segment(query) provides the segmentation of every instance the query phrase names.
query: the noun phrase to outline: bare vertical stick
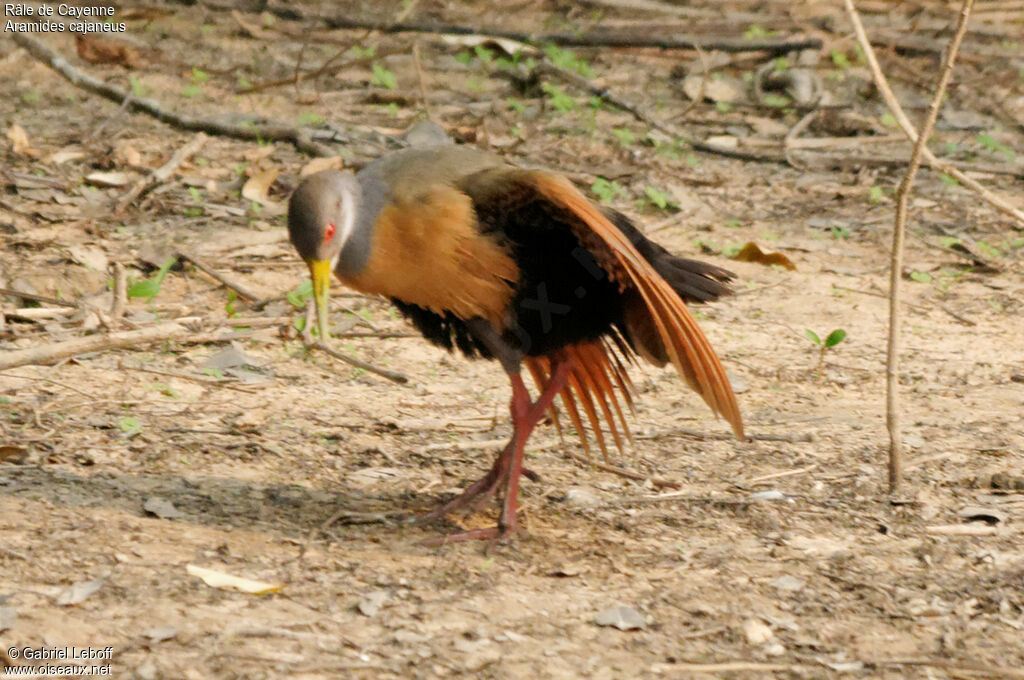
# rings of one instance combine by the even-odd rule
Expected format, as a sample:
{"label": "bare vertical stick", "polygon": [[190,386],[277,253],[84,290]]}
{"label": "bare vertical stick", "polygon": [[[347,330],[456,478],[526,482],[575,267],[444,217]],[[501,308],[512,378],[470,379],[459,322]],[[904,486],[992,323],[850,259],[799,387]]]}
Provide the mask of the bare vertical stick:
{"label": "bare vertical stick", "polygon": [[916,139],[908,167],[897,192],[891,259],[889,309],[889,327],[886,370],[887,384],[887,424],[890,440],[888,476],[890,494],[897,493],[903,481],[902,436],[900,425],[899,391],[900,289],[908,204],[914,181],[921,164],[926,145],[934,128],[960,45],[965,32],[974,0],[964,0],[955,32],[946,50],[935,93],[922,127]]}
{"label": "bare vertical stick", "polygon": [[422,66],[420,54],[419,43],[414,41],[412,50],[414,61],[418,76],[418,85],[422,106],[428,120],[434,121],[427,98],[427,91],[424,72]]}
{"label": "bare vertical stick", "polygon": [[110,316],[112,320],[116,320],[123,316],[127,306],[127,280],[125,267],[119,262],[114,264],[114,295],[112,305],[110,311]]}

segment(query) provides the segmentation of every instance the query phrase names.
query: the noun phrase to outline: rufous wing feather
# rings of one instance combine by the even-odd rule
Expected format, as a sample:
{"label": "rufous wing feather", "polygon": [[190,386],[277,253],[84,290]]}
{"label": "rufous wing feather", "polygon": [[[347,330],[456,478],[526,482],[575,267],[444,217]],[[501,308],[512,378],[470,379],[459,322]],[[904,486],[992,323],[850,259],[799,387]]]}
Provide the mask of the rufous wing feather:
{"label": "rufous wing feather", "polygon": [[[581,244],[594,255],[598,263],[623,289],[626,294],[637,293],[651,323],[646,325],[646,330],[656,329],[661,347],[652,342],[649,348],[655,350],[663,349],[668,359],[687,382],[708,404],[714,413],[726,419],[739,439],[744,439],[742,420],[734,394],[721,362],[686,305],[618,228],[565,178],[557,174],[540,171],[527,171],[527,179],[541,196],[559,209],[576,216],[574,231]],[[577,384],[586,383],[582,391],[594,391],[596,384],[577,375]],[[656,360],[660,352],[651,352]],[[636,314],[636,307],[629,313]]]}
{"label": "rufous wing feather", "polygon": [[[617,449],[623,452],[625,440],[633,440],[619,400],[620,396],[632,412],[633,405],[633,387],[621,361],[606,339],[596,341],[578,343],[562,349],[571,365],[568,383],[560,394],[570,421],[575,428],[586,453],[590,453],[589,430],[605,458],[608,454],[605,430],[610,434]],[[526,357],[525,363],[539,389],[543,391],[550,378],[551,364],[547,357]],[[556,409],[551,409],[552,420],[561,434],[561,426]]]}

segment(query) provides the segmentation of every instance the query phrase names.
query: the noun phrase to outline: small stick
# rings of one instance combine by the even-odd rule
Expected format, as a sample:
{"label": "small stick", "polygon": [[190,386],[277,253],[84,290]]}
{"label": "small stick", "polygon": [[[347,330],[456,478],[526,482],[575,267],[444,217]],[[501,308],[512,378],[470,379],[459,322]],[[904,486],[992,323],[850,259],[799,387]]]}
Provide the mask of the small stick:
{"label": "small stick", "polygon": [[658,667],[673,673],[704,674],[716,674],[736,672],[771,672],[794,671],[806,668],[804,664],[784,664],[738,661],[731,662],[700,664],[699,663],[659,664]]}
{"label": "small stick", "polygon": [[177,171],[180,166],[201,148],[208,138],[204,133],[199,132],[187,143],[176,151],[165,164],[154,170],[145,178],[139,180],[120,200],[115,209],[114,214],[119,215],[134,201],[139,197],[151,191],[160,184],[167,181]]}
{"label": "small stick", "polygon": [[[908,137],[914,140],[914,149],[905,175],[898,189],[894,223],[890,270],[889,332],[888,336],[886,373],[887,383],[886,420],[890,441],[888,471],[889,494],[898,493],[903,481],[902,434],[900,424],[899,381],[900,299],[903,257],[909,196],[922,161],[922,156],[935,125],[945,92],[948,85],[959,48],[965,32],[974,0],[964,0],[955,32],[949,43],[934,96],[919,135],[915,139],[908,131]],[[857,17],[852,0],[844,0],[851,15]]]}
{"label": "small stick", "polygon": [[681,131],[656,118],[636,104],[604,88],[593,84],[586,78],[569,70],[547,62],[543,62],[537,65],[536,71],[541,74],[553,75],[573,86],[578,87],[630,113],[638,120],[672,137],[680,140],[694,150],[736,159],[760,162],[768,162],[787,163],[785,156],[778,154],[769,154],[753,153],[729,149],[695,139],[688,136]]}
{"label": "small stick", "polygon": [[392,371],[375,366],[359,359],[337,351],[331,348],[322,341],[317,341],[312,344],[308,344],[307,347],[320,349],[329,355],[339,360],[366,371],[380,376],[397,383],[404,384],[409,382],[408,377],[401,373]]}
{"label": "small stick", "polygon": [[[802,433],[789,435],[785,434],[756,434],[746,433],[747,440],[772,441],[778,441],[792,443],[813,441],[813,436],[809,433]],[[696,431],[684,428],[675,428],[665,434],[672,434],[686,436],[698,439],[713,440],[731,441],[735,439],[733,434],[707,432]],[[637,439],[652,439],[658,437],[649,437],[640,435],[635,437]]]}
{"label": "small stick", "polygon": [[128,366],[122,365],[122,367],[142,372],[158,375],[183,379],[209,385],[216,385],[219,387],[224,387],[249,394],[253,394],[255,391],[248,386],[239,384],[235,380],[224,378],[218,378],[210,376],[191,375],[187,373],[156,369],[140,366]]}
{"label": "small stick", "polygon": [[591,461],[587,457],[576,454],[570,451],[565,452],[566,457],[602,471],[614,474],[636,481],[642,481],[646,480],[648,476],[630,470]]}
{"label": "small stick", "polygon": [[79,354],[129,347],[163,341],[180,339],[189,335],[190,331],[175,321],[140,329],[102,335],[94,335],[52,344],[5,352],[0,355],[0,370],[31,364],[42,364],[54,362],[69,358]]}
{"label": "small stick", "polygon": [[[977,326],[976,322],[955,312],[943,305],[937,304],[933,307],[904,302],[904,306],[921,311],[927,311],[933,309],[942,311],[948,314],[953,318],[962,323],[969,326]],[[837,290],[888,299],[888,295],[871,291],[856,289],[834,284],[831,286]]]}
{"label": "small stick", "polygon": [[119,262],[114,264],[114,296],[110,311],[110,317],[114,320],[120,319],[123,315],[127,306],[127,280],[125,267]]}
{"label": "small stick", "polygon": [[809,472],[817,468],[817,463],[812,465],[802,468],[763,475],[753,478],[742,483],[743,486],[753,486],[768,481],[786,477],[793,476]]}
{"label": "small stick", "polygon": [[413,57],[418,77],[418,85],[420,97],[424,112],[429,120],[433,121],[434,118],[431,112],[427,96],[426,81],[424,71],[421,62],[419,43],[415,41],[412,48]]}
{"label": "small stick", "polygon": [[40,308],[22,308],[13,310],[9,310],[5,313],[11,318],[21,319],[30,321],[50,319],[66,316],[74,314],[78,310],[65,307],[49,308]]}
{"label": "small stick", "polygon": [[45,296],[21,291],[14,289],[4,287],[0,287],[0,296],[9,296],[49,304],[78,309],[78,304]]}
{"label": "small stick", "polygon": [[959,673],[968,673],[1024,680],[1024,671],[1016,669],[971,662],[953,662],[941,660],[915,659],[886,659],[884,660],[870,661],[871,665],[878,666],[888,665],[911,666],[923,666],[936,668]]}
{"label": "small stick", "polygon": [[256,295],[240,284],[229,279],[207,265],[195,255],[189,252],[179,250],[177,254],[179,258],[189,261],[197,268],[213,278],[228,288],[234,291],[244,298],[251,301],[256,301],[261,300],[260,296]]}
{"label": "small stick", "polygon": [[929,535],[970,536],[982,536],[997,535],[999,532],[997,527],[977,524],[960,524],[958,525],[937,525],[925,527],[925,533]]}

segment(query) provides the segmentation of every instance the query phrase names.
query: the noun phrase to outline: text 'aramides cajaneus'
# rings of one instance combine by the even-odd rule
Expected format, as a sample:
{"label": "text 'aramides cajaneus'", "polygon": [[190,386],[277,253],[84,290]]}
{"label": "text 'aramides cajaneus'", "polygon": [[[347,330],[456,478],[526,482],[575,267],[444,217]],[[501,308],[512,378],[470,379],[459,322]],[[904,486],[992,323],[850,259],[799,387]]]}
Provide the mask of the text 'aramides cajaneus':
{"label": "text 'aramides cajaneus'", "polygon": [[[469,357],[497,358],[512,385],[511,416],[515,433],[486,476],[427,517],[437,517],[503,490],[503,506],[497,527],[458,534],[453,539],[485,538],[518,531],[517,500],[524,447],[533,428],[550,409],[557,395],[586,447],[588,426],[603,452],[607,433],[621,450],[622,435],[629,436],[619,398],[632,408],[633,388],[624,365],[639,356],[660,367],[670,362],[693,390],[743,438],[743,427],[735,396],[718,357],[684,303],[711,301],[729,292],[730,272],[713,265],[676,257],[641,234],[623,214],[594,205],[565,178],[552,172],[516,168],[495,156],[471,148],[450,146],[392,152],[353,174],[329,169],[306,178],[290,198],[288,220],[291,241],[311,270],[321,338],[327,338],[327,301],[331,274],[353,289],[389,298],[429,341],[449,349],[456,347]],[[532,401],[520,373],[525,363],[541,393]]]}

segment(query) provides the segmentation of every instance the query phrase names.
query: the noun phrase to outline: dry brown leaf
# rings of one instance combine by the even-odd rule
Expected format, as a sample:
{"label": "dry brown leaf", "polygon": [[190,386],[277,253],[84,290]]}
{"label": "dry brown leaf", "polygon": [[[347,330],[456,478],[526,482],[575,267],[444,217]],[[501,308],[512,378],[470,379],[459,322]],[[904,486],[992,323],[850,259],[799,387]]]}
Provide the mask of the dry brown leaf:
{"label": "dry brown leaf", "polygon": [[16,464],[20,464],[26,461],[28,457],[28,449],[19,446],[11,445],[0,445],[0,462],[4,462]]}
{"label": "dry brown leaf", "polygon": [[23,127],[16,123],[11,125],[6,134],[7,138],[11,141],[14,153],[32,157],[40,156],[40,152],[32,147],[27,133]]}
{"label": "dry brown leaf", "polygon": [[767,266],[774,265],[778,265],[794,272],[797,268],[787,256],[779,252],[763,252],[755,242],[748,242],[732,259],[739,261],[760,263]]}
{"label": "dry brown leaf", "polygon": [[279,168],[273,168],[261,171],[252,175],[244,184],[241,192],[243,197],[249,200],[263,204],[268,203],[268,192],[280,172]]}
{"label": "dry brown leaf", "polygon": [[140,152],[133,147],[130,143],[124,142],[118,144],[115,150],[114,155],[115,160],[121,164],[133,167],[139,167],[143,166],[143,160]]}
{"label": "dry brown leaf", "polygon": [[135,68],[140,64],[141,54],[139,50],[122,41],[112,37],[98,38],[94,36],[78,33],[75,36],[76,49],[79,57],[90,64],[103,64],[120,65],[130,68]]}
{"label": "dry brown leaf", "polygon": [[270,156],[276,150],[276,146],[272,144],[256,147],[246,150],[243,154],[243,159],[250,163],[256,163]]}
{"label": "dry brown leaf", "polygon": [[304,177],[324,170],[333,169],[341,170],[344,166],[343,162],[340,156],[334,156],[330,157],[322,157],[313,159],[300,170],[300,177]]}

